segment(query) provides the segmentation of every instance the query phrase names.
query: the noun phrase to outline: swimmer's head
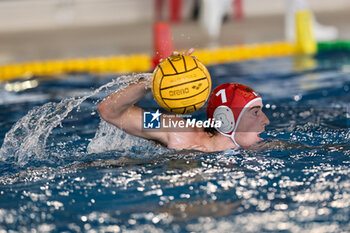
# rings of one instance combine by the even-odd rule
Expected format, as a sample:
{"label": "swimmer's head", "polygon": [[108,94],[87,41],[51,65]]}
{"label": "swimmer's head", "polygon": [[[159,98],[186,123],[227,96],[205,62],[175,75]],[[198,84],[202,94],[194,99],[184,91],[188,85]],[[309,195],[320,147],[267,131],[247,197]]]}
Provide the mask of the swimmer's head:
{"label": "swimmer's head", "polygon": [[207,117],[222,121],[221,127],[215,129],[223,135],[231,138],[234,143],[237,147],[247,147],[262,140],[259,136],[265,130],[265,126],[270,123],[266,116],[262,111],[262,100],[261,96],[247,85],[230,83],[226,83],[215,88],[209,99],[207,109]]}

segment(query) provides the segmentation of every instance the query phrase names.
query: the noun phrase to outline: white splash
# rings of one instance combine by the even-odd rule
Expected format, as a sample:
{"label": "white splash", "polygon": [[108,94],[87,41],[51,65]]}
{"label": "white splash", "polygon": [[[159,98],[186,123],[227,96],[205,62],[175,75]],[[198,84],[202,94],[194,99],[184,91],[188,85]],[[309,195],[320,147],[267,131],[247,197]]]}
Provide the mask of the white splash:
{"label": "white splash", "polygon": [[136,146],[138,148],[150,145],[151,143],[144,139],[130,135],[103,120],[101,120],[99,128],[96,132],[95,136],[88,145],[87,150],[88,153],[99,153],[107,151],[118,150],[118,149],[129,150]]}
{"label": "white splash", "polygon": [[75,97],[64,99],[61,102],[57,103],[50,102],[42,106],[33,108],[28,114],[22,118],[6,133],[3,144],[0,150],[0,160],[7,161],[12,161],[21,166],[25,165],[29,160],[34,158],[38,160],[41,160],[49,157],[49,153],[45,151],[47,139],[54,128],[61,124],[61,123],[73,109],[77,107],[88,98],[95,95],[105,88],[110,88],[116,84],[120,85],[118,90],[121,90],[132,83],[134,83],[141,77],[150,77],[151,73],[143,73],[139,74],[136,74],[121,76],[114,80],[102,86],[88,94],[82,97]]}

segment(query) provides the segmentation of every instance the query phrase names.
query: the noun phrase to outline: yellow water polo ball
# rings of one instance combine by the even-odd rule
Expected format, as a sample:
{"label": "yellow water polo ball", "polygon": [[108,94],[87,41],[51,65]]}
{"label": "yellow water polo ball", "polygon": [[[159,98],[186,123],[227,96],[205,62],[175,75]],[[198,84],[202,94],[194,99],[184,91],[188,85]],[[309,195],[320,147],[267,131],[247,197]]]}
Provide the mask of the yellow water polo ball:
{"label": "yellow water polo ball", "polygon": [[172,55],[158,64],[153,73],[152,82],[152,92],[155,99],[159,105],[169,112],[184,114],[194,112],[203,106],[210,95],[211,89],[211,80],[209,72],[203,64],[193,57],[185,55]]}

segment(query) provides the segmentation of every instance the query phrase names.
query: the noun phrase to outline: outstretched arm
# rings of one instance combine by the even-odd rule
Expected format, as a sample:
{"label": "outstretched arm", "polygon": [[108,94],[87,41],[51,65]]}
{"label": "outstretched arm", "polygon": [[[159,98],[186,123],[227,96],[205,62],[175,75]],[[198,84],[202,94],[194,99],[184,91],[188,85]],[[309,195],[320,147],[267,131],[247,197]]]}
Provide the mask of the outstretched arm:
{"label": "outstretched arm", "polygon": [[137,82],[128,86],[123,90],[115,92],[107,97],[99,104],[97,109],[100,115],[104,120],[113,125],[121,129],[130,134],[148,139],[156,140],[160,142],[166,146],[168,145],[168,136],[166,132],[158,132],[146,131],[142,130],[143,128],[142,122],[143,110],[133,105],[141,98],[150,91],[150,79],[142,79]]}

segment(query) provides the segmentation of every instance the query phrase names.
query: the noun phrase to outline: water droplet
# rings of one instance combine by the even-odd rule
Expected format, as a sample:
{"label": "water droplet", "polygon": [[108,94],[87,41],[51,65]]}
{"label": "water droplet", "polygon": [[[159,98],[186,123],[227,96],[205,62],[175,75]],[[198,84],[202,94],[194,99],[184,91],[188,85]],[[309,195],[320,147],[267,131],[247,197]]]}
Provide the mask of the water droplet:
{"label": "water droplet", "polygon": [[302,95],[295,95],[294,98],[294,100],[298,102],[299,101],[302,99]]}

